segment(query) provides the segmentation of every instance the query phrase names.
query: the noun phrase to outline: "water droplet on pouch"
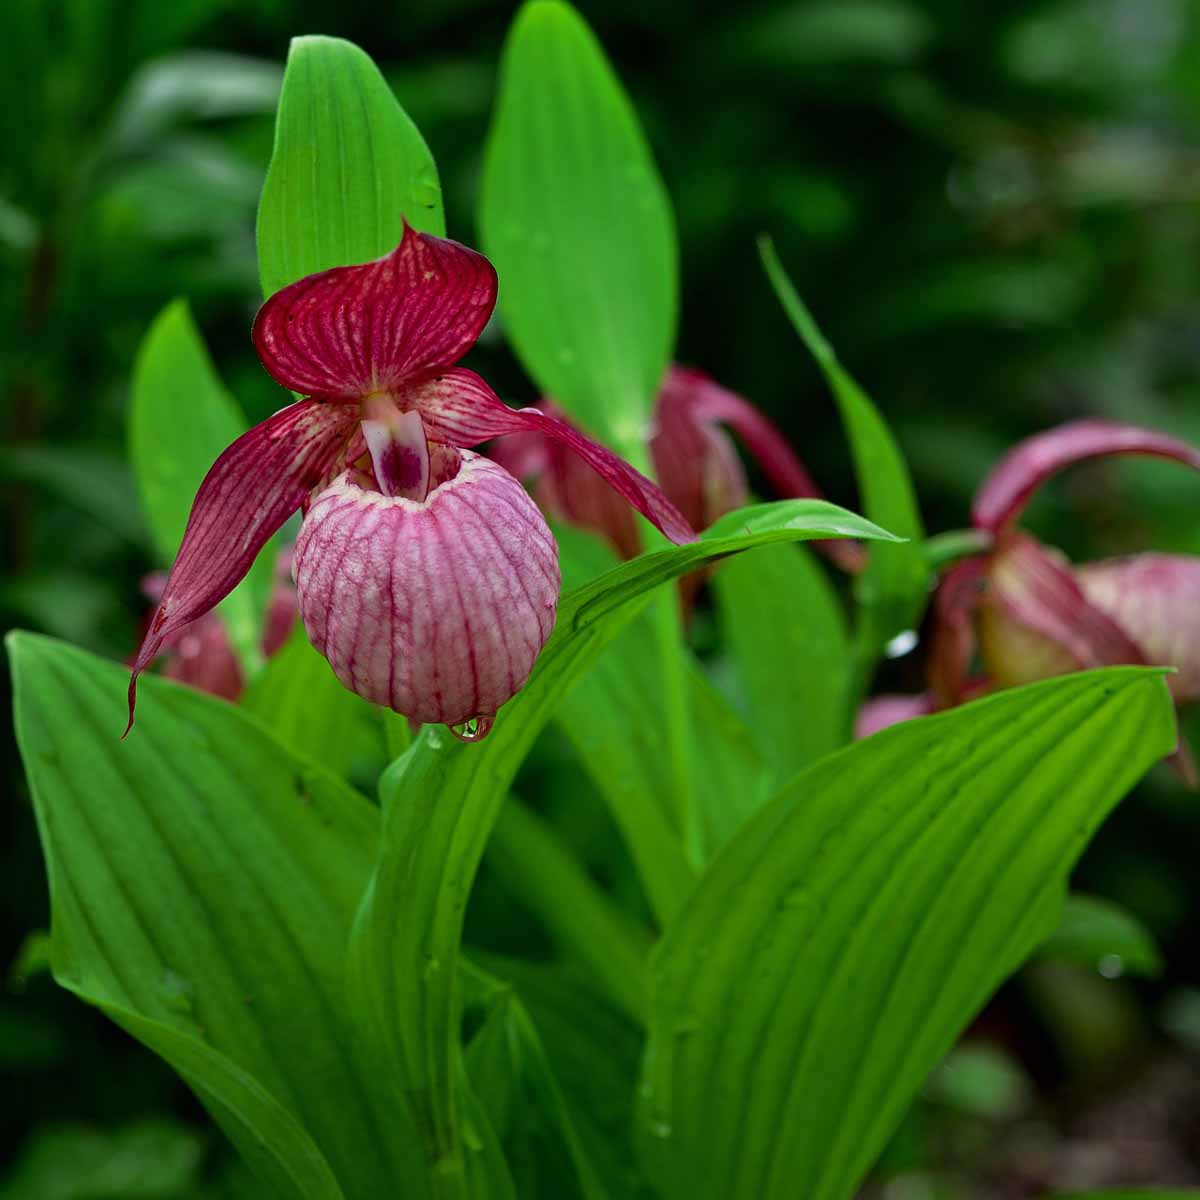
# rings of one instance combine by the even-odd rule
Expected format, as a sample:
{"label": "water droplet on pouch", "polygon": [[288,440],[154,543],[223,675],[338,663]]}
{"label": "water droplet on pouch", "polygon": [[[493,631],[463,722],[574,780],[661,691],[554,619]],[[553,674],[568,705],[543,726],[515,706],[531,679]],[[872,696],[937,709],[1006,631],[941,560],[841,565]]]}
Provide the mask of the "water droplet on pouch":
{"label": "water droplet on pouch", "polygon": [[471,743],[480,741],[488,735],[494,724],[494,718],[486,716],[475,716],[457,725],[449,726],[452,733],[462,742]]}
{"label": "water droplet on pouch", "polygon": [[666,1139],[670,1137],[672,1132],[671,1126],[665,1121],[658,1120],[651,1123],[649,1127],[649,1132],[653,1137],[661,1139]]}
{"label": "water droplet on pouch", "polygon": [[1106,979],[1114,980],[1120,977],[1124,972],[1124,963],[1121,955],[1113,953],[1102,955],[1097,963],[1097,971]]}

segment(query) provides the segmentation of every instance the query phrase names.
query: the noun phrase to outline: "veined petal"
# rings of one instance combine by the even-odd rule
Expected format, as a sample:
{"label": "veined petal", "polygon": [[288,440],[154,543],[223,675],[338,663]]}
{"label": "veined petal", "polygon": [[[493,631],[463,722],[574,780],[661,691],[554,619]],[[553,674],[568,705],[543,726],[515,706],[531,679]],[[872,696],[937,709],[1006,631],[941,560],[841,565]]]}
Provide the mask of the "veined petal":
{"label": "veined petal", "polygon": [[1200,470],[1200,451],[1180,440],[1158,432],[1120,423],[1088,419],[1068,423],[1029,438],[1015,446],[991,472],[977,493],[972,513],[973,524],[978,528],[996,531],[1006,526],[1018,517],[1032,494],[1043,482],[1062,469],[1090,458],[1114,455],[1143,455],[1168,458]]}
{"label": "veined petal", "polygon": [[305,277],[272,295],[260,309],[253,326],[254,345],[267,371],[283,386],[307,395],[359,398],[375,392],[395,391],[403,381],[454,363],[474,344],[494,309],[497,286],[495,270],[484,256],[454,241],[417,232],[404,222],[401,244],[390,254],[365,264],[334,268]]}
{"label": "veined petal", "polygon": [[677,405],[689,407],[696,420],[725,424],[736,432],[759,464],[775,491],[783,498],[802,497],[822,498],[822,493],[779,429],[757,409],[742,397],[720,385],[699,370],[675,366],[671,368],[664,382],[660,402],[661,410]]}
{"label": "veined petal", "polygon": [[991,558],[988,574],[988,592],[981,611],[979,644],[990,675],[1001,687],[1028,683],[1078,669],[1117,664],[1141,664],[1147,661],[1142,649],[1119,623],[1088,599],[1065,558],[1025,534],[1007,535]]}
{"label": "veined petal", "polygon": [[562,421],[532,407],[515,410],[505,405],[480,376],[468,370],[455,367],[397,394],[401,407],[418,407],[430,438],[466,448],[505,434],[539,432],[573,452],[676,544],[695,541],[695,531],[660,488],[611,451]]}
{"label": "veined petal", "polygon": [[960,561],[947,571],[939,584],[933,602],[933,618],[928,669],[931,688],[938,701],[945,705],[954,705],[963,701],[976,685],[969,674],[976,649],[976,623],[987,562],[983,556]]}
{"label": "veined petal", "polygon": [[133,665],[129,689],[129,729],[133,722],[137,675],[149,665],[172,633],[212,609],[245,576],[260,549],[307,497],[311,489],[340,454],[359,413],[357,406],[323,404],[305,399],[278,412],[243,435],[222,453],[205,477],[196,496],[181,545],[150,626]]}
{"label": "veined petal", "polygon": [[1141,649],[1148,663],[1176,667],[1178,673],[1167,680],[1176,701],[1182,703],[1200,698],[1200,559],[1189,556],[1148,553],[1088,564],[1076,569],[1075,576],[1087,600],[1121,626]]}
{"label": "veined petal", "polygon": [[490,718],[524,683],[553,627],[560,583],[556,546],[542,514],[520,484],[497,464],[471,452],[454,450],[459,470],[419,502],[362,488],[348,471],[321,493],[306,515],[295,549],[295,574],[301,615],[310,639],[348,689],[419,721],[457,724],[477,717]]}
{"label": "veined petal", "polygon": [[[762,470],[775,493],[782,498],[824,498],[823,493],[779,429],[757,408],[697,369],[673,366],[668,372],[659,397],[658,413],[661,430],[674,429],[678,437],[680,416],[697,431],[705,431],[715,444],[709,450],[709,480],[715,480],[727,495],[726,511],[746,502],[746,483],[741,466],[718,425],[725,425],[739,437]],[[867,559],[860,543],[845,539],[816,542],[814,546],[847,572],[861,572]],[[658,468],[659,476],[669,494],[675,496],[664,469]],[[722,513],[703,521],[704,527]],[[656,468],[658,458],[656,437]]]}

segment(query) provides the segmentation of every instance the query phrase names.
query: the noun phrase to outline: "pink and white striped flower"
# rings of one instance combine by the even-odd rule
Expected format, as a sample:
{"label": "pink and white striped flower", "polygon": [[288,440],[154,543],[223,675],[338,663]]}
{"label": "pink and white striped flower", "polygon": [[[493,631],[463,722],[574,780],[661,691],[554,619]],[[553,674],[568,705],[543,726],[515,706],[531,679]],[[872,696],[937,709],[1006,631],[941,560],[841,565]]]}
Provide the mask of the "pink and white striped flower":
{"label": "pink and white striped flower", "polygon": [[286,287],[266,301],[254,322],[253,339],[263,365],[279,384],[305,396],[246,433],[221,454],[199,489],[180,550],[132,670],[129,693],[131,725],[137,678],[176,630],[208,611],[240,581],[263,545],[295,510],[306,509],[293,563],[300,613],[308,634],[345,686],[420,722],[467,723],[480,737],[499,707],[523,685],[553,627],[560,580],[555,545],[540,511],[510,474],[469,448],[497,436],[535,431],[571,452],[676,543],[694,539],[692,527],[655,485],[606,448],[537,408],[509,409],[478,374],[454,365],[473,345],[493,311],[498,283],[487,258],[455,242],[416,232],[406,224],[397,250],[373,262],[321,271]]}

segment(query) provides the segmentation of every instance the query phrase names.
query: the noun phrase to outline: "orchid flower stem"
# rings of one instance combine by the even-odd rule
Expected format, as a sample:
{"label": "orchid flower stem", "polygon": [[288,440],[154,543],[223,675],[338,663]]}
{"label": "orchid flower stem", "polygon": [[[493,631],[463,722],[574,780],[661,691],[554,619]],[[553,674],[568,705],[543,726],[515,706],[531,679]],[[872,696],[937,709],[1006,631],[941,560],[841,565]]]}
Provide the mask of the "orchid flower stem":
{"label": "orchid flower stem", "polygon": [[[666,706],[662,721],[673,782],[674,811],[670,814],[690,864],[699,870],[705,862],[704,837],[697,804],[692,767],[691,727],[688,700],[683,619],[676,588],[660,588],[651,599],[648,608],[648,617],[653,627]],[[616,448],[636,469],[653,479],[653,470],[645,438],[630,439]],[[654,549],[667,544],[665,537],[651,527],[649,548]]]}
{"label": "orchid flower stem", "polygon": [[500,813],[488,847],[488,862],[506,887],[539,918],[567,952],[580,961],[611,1002],[642,1028],[645,1024],[648,993],[647,956],[652,943],[650,932],[617,906],[589,877],[549,823],[511,795]]}
{"label": "orchid flower stem", "polygon": [[962,559],[989,552],[995,539],[989,531],[978,529],[963,529],[945,532],[926,539],[923,544],[923,552],[929,566],[936,572]]}

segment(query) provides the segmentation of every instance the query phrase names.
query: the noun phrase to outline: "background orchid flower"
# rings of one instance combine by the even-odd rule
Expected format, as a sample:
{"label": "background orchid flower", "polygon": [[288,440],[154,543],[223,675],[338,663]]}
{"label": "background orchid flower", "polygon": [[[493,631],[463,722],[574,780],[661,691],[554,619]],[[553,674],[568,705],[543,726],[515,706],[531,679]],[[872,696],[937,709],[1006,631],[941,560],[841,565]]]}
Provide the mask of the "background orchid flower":
{"label": "background orchid flower", "polygon": [[[675,365],[669,368],[659,392],[647,444],[655,475],[664,492],[694,528],[703,528],[750,499],[745,471],[726,427],[736,433],[762,470],[772,488],[781,497],[820,497],[822,492],[777,427],[745,399],[727,389],[699,370]],[[532,481],[534,497],[547,515],[600,534],[625,558],[635,557],[641,547],[632,514],[560,444],[538,432],[510,439],[489,454],[519,478]],[[850,540],[819,542],[819,547],[847,570],[860,570],[864,558],[859,546]],[[543,412],[563,416],[551,399],[538,402]]]}
{"label": "background orchid flower", "polygon": [[[859,714],[859,728],[876,729],[905,717],[963,702],[991,689],[1027,683],[1079,669],[1123,663],[1147,663],[1178,668],[1168,682],[1177,704],[1200,698],[1200,557],[1147,553],[1075,566],[1058,550],[1042,544],[1015,524],[1038,486],[1060,471],[1086,459],[1124,455],[1145,455],[1170,459],[1200,470],[1200,450],[1162,433],[1102,420],[1080,420],[1036,435],[1015,446],[987,477],[977,493],[972,512],[973,527],[991,539],[990,552],[958,562],[941,580],[933,605],[929,669],[930,693],[924,697],[877,696]],[[907,711],[898,703],[904,698],[913,702]],[[983,673],[973,668],[978,657]]]}
{"label": "background orchid flower", "polygon": [[676,543],[693,539],[693,529],[657,487],[610,451],[538,408],[509,409],[476,373],[454,366],[474,343],[496,304],[497,277],[487,258],[455,242],[416,232],[405,223],[397,250],[373,262],[319,271],[269,297],[254,322],[254,346],[273,379],[303,396],[235,441],[218,459],[199,488],[177,558],[132,670],[129,694],[131,724],[137,678],[174,633],[212,608],[245,574],[266,540],[302,505],[307,508],[292,562],[300,613],[310,638],[347,688],[419,721],[457,724],[480,719],[473,731],[480,736],[499,706],[522,686],[553,626],[559,586],[556,546],[540,512],[511,474],[468,448],[504,434],[533,431],[568,449]]}
{"label": "background orchid flower", "polygon": [[[229,700],[237,700],[246,685],[243,671],[224,622],[213,610],[177,629],[168,636],[162,647],[162,674],[166,677]],[[289,550],[279,555],[275,569],[276,576],[263,621],[261,647],[263,655],[269,658],[282,648],[290,633],[298,612],[295,588],[290,573],[292,556]],[[143,580],[142,591],[157,606],[164,592],[167,576],[165,572],[154,572]]]}

